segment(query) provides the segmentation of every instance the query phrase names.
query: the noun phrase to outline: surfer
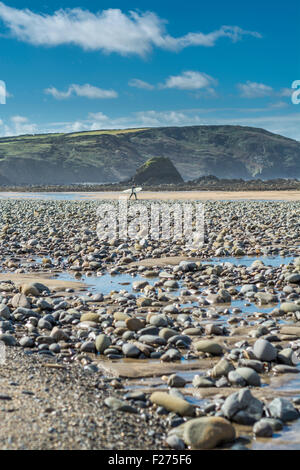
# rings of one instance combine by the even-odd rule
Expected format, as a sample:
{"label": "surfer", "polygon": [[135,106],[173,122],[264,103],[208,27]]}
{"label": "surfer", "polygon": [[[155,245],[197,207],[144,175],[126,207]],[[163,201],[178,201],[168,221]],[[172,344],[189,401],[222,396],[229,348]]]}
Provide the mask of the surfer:
{"label": "surfer", "polygon": [[135,200],[137,200],[137,195],[135,186],[132,186],[131,190],[131,194],[130,195],[129,200],[131,200],[132,196],[135,196]]}

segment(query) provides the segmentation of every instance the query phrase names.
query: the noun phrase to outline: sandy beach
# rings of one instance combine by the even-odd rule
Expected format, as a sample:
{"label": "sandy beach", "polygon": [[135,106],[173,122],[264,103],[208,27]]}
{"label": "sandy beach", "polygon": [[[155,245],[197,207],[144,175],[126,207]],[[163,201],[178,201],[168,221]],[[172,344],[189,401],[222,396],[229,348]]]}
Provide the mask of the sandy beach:
{"label": "sandy beach", "polygon": [[[300,201],[300,191],[212,191],[163,191],[159,192],[151,191],[143,191],[138,194],[138,200],[180,200],[207,201],[238,200],[257,200],[280,201]],[[115,192],[111,191],[103,192],[74,192],[52,193],[50,190],[49,193],[45,192],[41,193],[35,192],[0,192],[0,199],[51,199],[53,198],[79,200],[116,200],[122,197],[128,198],[128,195],[121,192]]]}
{"label": "sandy beach", "polygon": [[[242,192],[206,191],[193,191],[181,192],[177,191],[167,192],[150,192],[146,191],[138,194],[138,199],[145,200],[203,200],[201,201],[210,200],[278,200],[295,201],[300,200],[300,191],[252,191]],[[114,192],[102,192],[100,193],[80,193],[83,198],[90,199],[118,199],[122,193]]]}

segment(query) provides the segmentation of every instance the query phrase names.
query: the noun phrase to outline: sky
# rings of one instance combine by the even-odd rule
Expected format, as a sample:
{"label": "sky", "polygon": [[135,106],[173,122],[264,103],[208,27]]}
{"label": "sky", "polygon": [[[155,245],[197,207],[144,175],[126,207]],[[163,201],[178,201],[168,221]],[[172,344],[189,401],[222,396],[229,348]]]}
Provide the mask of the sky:
{"label": "sky", "polygon": [[102,129],[143,127],[226,124],[259,127],[300,141],[300,104],[292,103],[292,83],[300,78],[300,60],[299,37],[300,1],[273,2],[269,0],[235,1],[170,0],[103,1],[28,0],[0,2],[0,136],[57,132],[72,132]]}

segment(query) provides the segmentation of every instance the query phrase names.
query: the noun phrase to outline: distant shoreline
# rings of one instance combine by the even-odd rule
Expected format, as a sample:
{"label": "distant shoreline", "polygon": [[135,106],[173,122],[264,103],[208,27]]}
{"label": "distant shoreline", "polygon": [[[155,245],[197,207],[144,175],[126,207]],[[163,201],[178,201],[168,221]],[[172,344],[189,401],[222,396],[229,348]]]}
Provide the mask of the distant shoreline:
{"label": "distant shoreline", "polygon": [[[163,200],[203,201],[242,200],[283,201],[300,201],[300,190],[298,191],[143,191],[138,194],[138,200]],[[77,200],[81,201],[104,200],[118,200],[122,192],[120,191],[92,192],[78,191],[77,193],[66,191],[63,194],[70,195],[74,195],[76,198],[69,199],[66,196],[65,200]],[[53,191],[36,192],[0,191],[0,200],[13,199],[24,199],[37,200],[40,193],[46,195],[42,197],[46,199],[49,194],[49,200],[51,200],[51,194],[56,193]],[[64,200],[64,198],[59,199]]]}
{"label": "distant shoreline", "polygon": [[[241,179],[213,179],[209,177],[204,177],[199,182],[185,182],[181,184],[147,185],[143,185],[139,184],[138,186],[143,186],[143,191],[150,192],[230,192],[270,192],[278,191],[282,192],[296,191],[300,191],[300,180],[292,179],[252,180],[245,181]],[[123,183],[99,184],[93,183],[87,184],[83,183],[75,184],[57,185],[53,184],[37,185],[14,185],[0,186],[0,194],[4,192],[41,193],[76,193],[81,192],[88,193],[103,192],[101,193],[112,192],[121,192],[133,186],[131,182],[121,182]]]}

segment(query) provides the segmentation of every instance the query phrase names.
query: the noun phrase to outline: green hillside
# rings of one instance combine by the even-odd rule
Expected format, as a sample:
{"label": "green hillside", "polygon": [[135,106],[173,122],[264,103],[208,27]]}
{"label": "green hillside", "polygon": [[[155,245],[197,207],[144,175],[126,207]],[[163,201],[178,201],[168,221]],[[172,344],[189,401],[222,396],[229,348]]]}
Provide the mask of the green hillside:
{"label": "green hillside", "polygon": [[140,166],[152,157],[168,157],[185,180],[189,180],[211,174],[221,178],[256,178],[300,177],[300,143],[261,129],[237,126],[195,126],[191,127],[176,127],[118,130],[106,130],[67,134],[53,134],[0,138],[0,184],[8,180],[13,184],[65,184],[85,182],[95,182],[99,183],[123,181],[132,177]]}

